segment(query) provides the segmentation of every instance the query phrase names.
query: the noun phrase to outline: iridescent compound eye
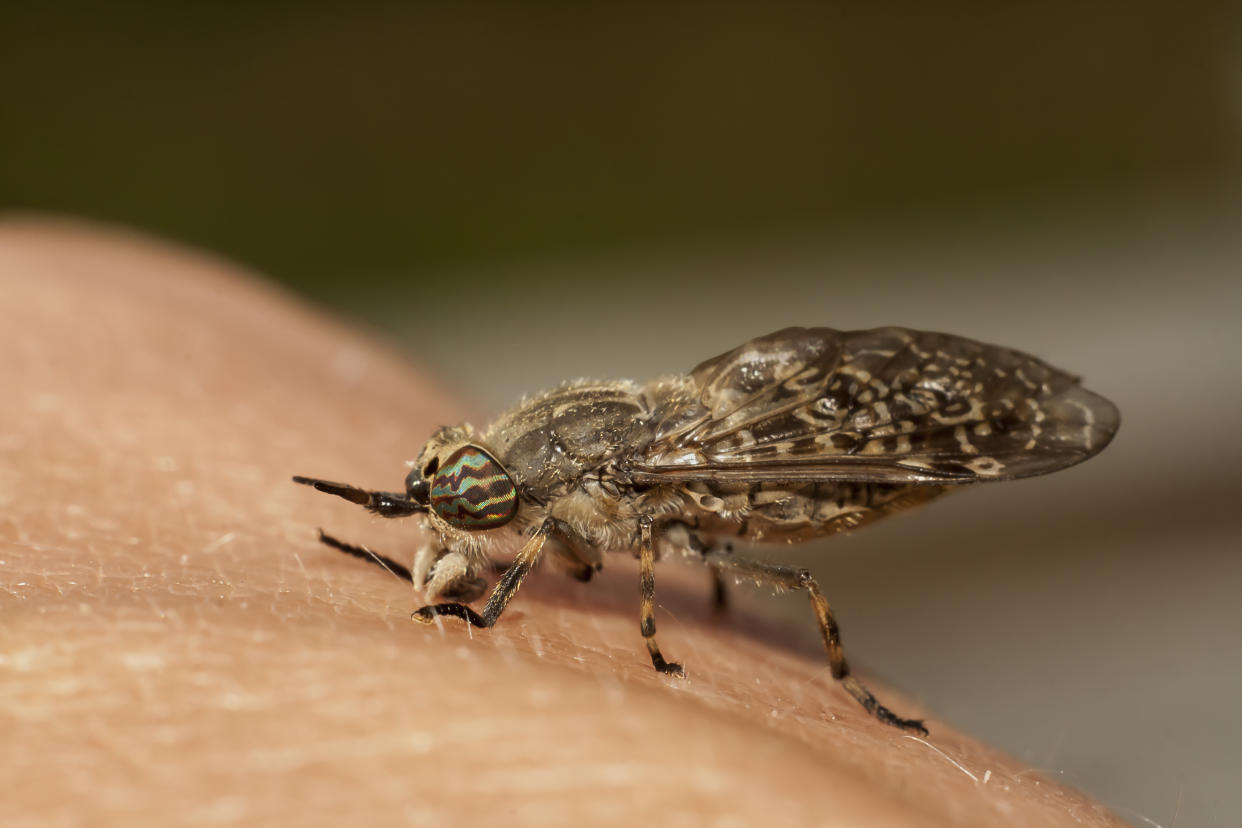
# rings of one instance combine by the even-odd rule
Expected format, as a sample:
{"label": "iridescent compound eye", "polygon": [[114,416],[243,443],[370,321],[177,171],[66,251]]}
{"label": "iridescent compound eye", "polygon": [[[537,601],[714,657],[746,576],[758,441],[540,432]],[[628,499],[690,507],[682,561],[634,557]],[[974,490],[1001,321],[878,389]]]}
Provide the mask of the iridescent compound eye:
{"label": "iridescent compound eye", "polygon": [[466,445],[451,454],[440,466],[432,481],[430,491],[430,505],[437,515],[454,527],[465,529],[488,529],[498,527],[512,520],[517,511],[516,489],[511,479],[497,461],[478,446]]}

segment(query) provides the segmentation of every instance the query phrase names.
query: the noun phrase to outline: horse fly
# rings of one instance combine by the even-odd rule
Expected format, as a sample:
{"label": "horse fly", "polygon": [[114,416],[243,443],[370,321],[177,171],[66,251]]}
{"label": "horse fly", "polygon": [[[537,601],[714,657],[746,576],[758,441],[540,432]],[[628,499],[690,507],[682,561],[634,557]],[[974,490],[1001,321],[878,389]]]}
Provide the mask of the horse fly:
{"label": "horse fly", "polygon": [[[808,570],[736,556],[724,540],[794,543],[846,531],[968,485],[1044,474],[1082,462],[1105,448],[1119,426],[1119,412],[1109,401],[1081,387],[1077,378],[1024,353],[944,334],[889,327],[862,331],[791,328],[754,339],[691,370],[649,382],[575,382],[523,401],[480,432],[469,425],[446,427],[432,435],[406,478],[404,493],[374,491],[299,475],[295,481],[344,498],[386,518],[415,516],[434,538],[415,553],[412,569],[321,533],[322,542],[345,553],[380,561],[413,582],[432,603],[412,613],[419,622],[453,615],[481,628],[494,625],[543,554],[583,582],[602,567],[604,551],[631,550],[640,563],[640,630],[656,670],[684,677],[681,665],[665,659],[655,638],[654,564],[659,554],[676,550],[701,559],[721,573],[807,594],[820,629],[833,676],[872,716],[901,729],[926,734],[922,721],[900,717],[883,705],[849,670],[831,608]],[[494,557],[515,552],[480,613],[466,605],[483,594]]]}

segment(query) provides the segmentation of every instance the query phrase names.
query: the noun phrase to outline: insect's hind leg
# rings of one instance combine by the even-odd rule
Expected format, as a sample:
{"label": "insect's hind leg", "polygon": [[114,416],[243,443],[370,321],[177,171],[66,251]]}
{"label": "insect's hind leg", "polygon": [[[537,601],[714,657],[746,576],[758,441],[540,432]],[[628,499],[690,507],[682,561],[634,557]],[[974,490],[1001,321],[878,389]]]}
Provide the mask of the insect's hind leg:
{"label": "insect's hind leg", "polygon": [[721,570],[730,571],[758,582],[788,590],[806,590],[821,630],[833,677],[870,713],[881,721],[899,728],[926,736],[928,732],[921,720],[901,718],[877,701],[876,696],[852,674],[841,645],[839,629],[830,606],[810,572],[805,569],[742,558],[714,555],[709,555],[709,562]]}
{"label": "insect's hind leg", "polygon": [[654,618],[654,562],[653,519],[649,516],[644,516],[639,519],[640,537],[640,590],[641,594],[640,617],[640,631],[646,641],[653,665],[659,672],[685,678],[685,672],[680,664],[666,661],[655,639],[656,628]]}

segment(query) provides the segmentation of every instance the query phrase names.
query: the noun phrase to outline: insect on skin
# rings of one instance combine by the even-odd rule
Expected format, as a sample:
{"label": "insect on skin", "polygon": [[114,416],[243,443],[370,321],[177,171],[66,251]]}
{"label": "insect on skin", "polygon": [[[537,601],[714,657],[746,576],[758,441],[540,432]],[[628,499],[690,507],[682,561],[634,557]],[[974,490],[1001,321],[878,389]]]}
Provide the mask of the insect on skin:
{"label": "insect on skin", "polygon": [[[430,624],[438,615],[456,616],[477,627],[492,627],[542,556],[584,582],[602,567],[604,551],[631,551],[640,561],[640,630],[657,671],[684,677],[681,665],[666,660],[655,639],[654,564],[663,555],[678,553],[700,559],[720,573],[807,594],[825,644],[832,674],[867,711],[885,723],[926,735],[922,721],[897,717],[850,673],[831,608],[808,570],[736,556],[727,541],[794,543],[847,531],[967,485],[1041,475],[1079,463],[1104,449],[1119,427],[1119,413],[1111,402],[1081,387],[1077,378],[1024,353],[944,334],[891,327],[862,331],[792,328],[754,339],[691,370],[649,382],[576,382],[524,400],[481,431],[465,425],[442,428],[429,439],[405,480],[405,493],[375,491],[303,476],[292,479],[391,518],[415,516],[432,538],[416,551],[411,571],[369,550],[320,534],[325,545],[382,564],[412,581],[431,603],[413,612],[413,619]],[[466,605],[483,594],[494,557],[514,554],[480,613]]]}

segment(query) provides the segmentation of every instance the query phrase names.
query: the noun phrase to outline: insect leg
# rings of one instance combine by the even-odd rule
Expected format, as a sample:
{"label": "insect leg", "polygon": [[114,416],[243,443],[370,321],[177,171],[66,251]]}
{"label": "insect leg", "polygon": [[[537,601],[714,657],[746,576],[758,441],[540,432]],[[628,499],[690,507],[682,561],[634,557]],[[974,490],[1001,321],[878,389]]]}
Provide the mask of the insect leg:
{"label": "insect leg", "polygon": [[734,546],[730,543],[721,543],[714,540],[710,545],[706,545],[700,550],[708,562],[709,570],[711,574],[713,590],[712,609],[718,615],[724,615],[729,610],[729,600],[727,588],[722,572],[722,567],[713,559],[724,556],[732,556]]}
{"label": "insect leg", "polygon": [[564,520],[554,517],[548,517],[552,524],[551,534],[555,542],[547,550],[552,556],[554,563],[572,577],[583,583],[589,582],[595,574],[603,568],[601,555],[593,545]]}
{"label": "insect leg", "polygon": [[[715,539],[706,539],[697,532],[697,521],[693,524],[685,521],[673,520],[662,524],[662,539],[671,543],[673,547],[700,555],[707,560],[712,553],[720,554],[721,543]],[[713,588],[712,608],[715,613],[722,614],[728,610],[728,598],[725,584],[719,569],[716,565],[709,563],[709,570]],[[725,543],[722,548],[725,554],[732,554],[732,545]]]}
{"label": "insect leg", "polygon": [[875,696],[852,674],[841,645],[839,629],[830,606],[810,572],[805,569],[747,559],[712,555],[712,563],[720,569],[734,572],[757,582],[788,590],[803,590],[807,592],[815,615],[819,624],[827,652],[832,674],[865,709],[882,722],[925,736],[928,732],[921,720],[901,718],[878,702]]}
{"label": "insect leg", "polygon": [[536,563],[552,528],[548,520],[541,527],[519,551],[513,563],[498,580],[481,614],[463,603],[443,603],[421,607],[412,614],[412,619],[424,623],[432,623],[437,616],[446,615],[461,618],[476,627],[485,628],[494,625],[520,587],[524,579]]}
{"label": "insect leg", "polygon": [[408,568],[385,556],[375,552],[365,547],[346,543],[326,534],[320,528],[319,533],[320,542],[341,552],[377,565],[403,580],[413,582],[412,574]]}
{"label": "insect leg", "polygon": [[291,479],[297,483],[310,486],[319,491],[336,495],[356,504],[363,506],[372,512],[386,518],[399,518],[426,511],[427,507],[409,499],[404,495],[396,493],[366,490],[347,484],[299,476],[295,476]]}
{"label": "insect leg", "polygon": [[587,583],[591,581],[597,571],[596,567],[580,562],[569,553],[562,551],[554,555],[560,568],[570,577],[581,583]]}
{"label": "insect leg", "polygon": [[680,664],[666,661],[655,639],[656,628],[654,618],[654,568],[653,519],[645,514],[639,519],[640,535],[640,588],[641,594],[640,617],[640,631],[646,641],[654,668],[662,673],[685,677],[684,670]]}
{"label": "insect leg", "polygon": [[718,614],[723,614],[727,612],[729,603],[727,589],[719,566],[715,564],[709,564],[709,570],[711,575],[713,591],[712,606],[713,611]]}

